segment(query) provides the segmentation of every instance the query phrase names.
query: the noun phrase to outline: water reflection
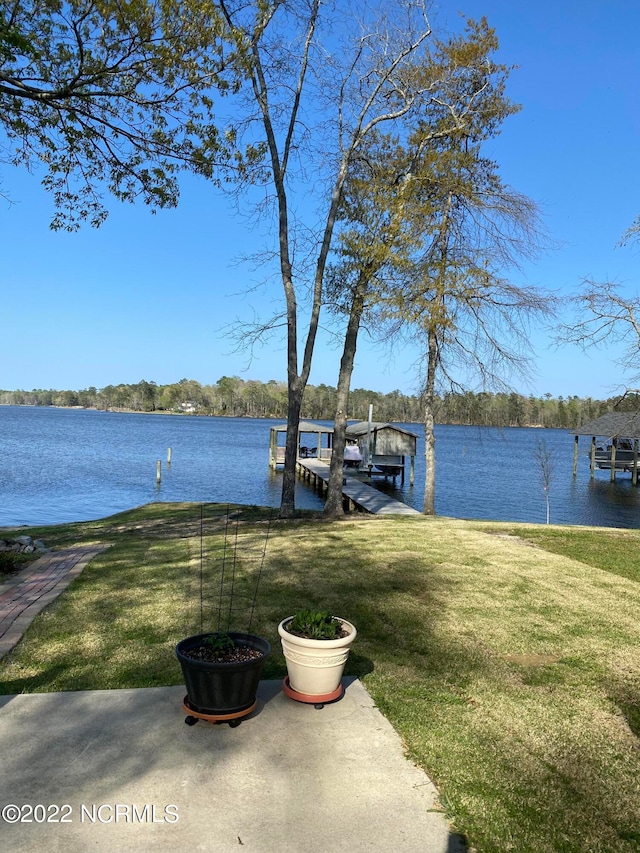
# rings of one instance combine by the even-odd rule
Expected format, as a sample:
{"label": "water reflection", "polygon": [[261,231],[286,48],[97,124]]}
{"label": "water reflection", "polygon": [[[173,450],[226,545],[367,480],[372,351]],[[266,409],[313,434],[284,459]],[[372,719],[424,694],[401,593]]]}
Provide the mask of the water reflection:
{"label": "water reflection", "polygon": [[605,526],[632,527],[638,527],[639,501],[639,489],[632,485],[630,475],[617,476],[615,482],[610,481],[608,471],[605,479],[594,479],[589,481],[586,488],[585,513],[590,520],[583,523],[592,524],[600,524]]}

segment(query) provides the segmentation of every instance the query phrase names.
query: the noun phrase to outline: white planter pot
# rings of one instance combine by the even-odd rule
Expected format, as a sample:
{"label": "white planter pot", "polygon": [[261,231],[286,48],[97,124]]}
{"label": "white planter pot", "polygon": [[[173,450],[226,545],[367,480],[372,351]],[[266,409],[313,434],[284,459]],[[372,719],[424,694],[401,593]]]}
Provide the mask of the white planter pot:
{"label": "white planter pot", "polygon": [[299,637],[288,632],[284,627],[293,617],[288,617],[279,624],[278,629],[287,666],[290,687],[295,691],[310,696],[323,696],[338,690],[351,645],[358,634],[355,627],[352,623],[337,617],[349,634],[345,637],[331,640],[318,640]]}

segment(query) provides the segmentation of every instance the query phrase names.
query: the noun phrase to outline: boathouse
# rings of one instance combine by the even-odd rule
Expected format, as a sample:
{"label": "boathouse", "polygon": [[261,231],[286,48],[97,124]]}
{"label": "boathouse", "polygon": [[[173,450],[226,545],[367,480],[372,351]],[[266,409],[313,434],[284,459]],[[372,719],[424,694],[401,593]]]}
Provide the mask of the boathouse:
{"label": "boathouse", "polygon": [[[363,421],[347,425],[346,433],[347,444],[357,445],[362,459],[359,470],[368,476],[379,475],[395,477],[399,475],[404,484],[406,457],[410,458],[410,484],[413,485],[415,474],[415,458],[417,450],[417,434],[390,423]],[[331,459],[333,440],[333,428],[308,421],[301,421],[298,430],[298,459],[314,458],[328,463]],[[280,424],[270,427],[270,439],[269,466],[274,469],[284,463],[287,424]]]}
{"label": "boathouse", "polygon": [[[314,458],[329,461],[331,456],[333,428],[306,421],[300,421],[298,429],[298,458]],[[287,423],[270,427],[270,439],[269,466],[274,469],[279,465],[284,465]]]}
{"label": "boathouse", "polygon": [[[392,424],[366,421],[349,425],[346,430],[347,446],[358,446],[361,461],[358,468],[345,469],[342,487],[345,512],[357,509],[376,514],[402,514],[419,515],[418,511],[363,482],[363,476],[371,481],[372,475],[401,476],[404,483],[404,468],[406,456],[411,458],[411,485],[414,480],[414,462],[416,451],[417,435]],[[307,421],[301,421],[298,430],[296,471],[301,478],[322,495],[327,491],[333,442],[334,428]],[[269,466],[273,469],[284,464],[287,424],[277,424],[270,428]]]}
{"label": "boathouse", "polygon": [[[585,424],[574,432],[574,446],[573,475],[576,477],[579,451],[579,436],[591,436],[590,457],[591,478],[594,478],[596,467],[606,468],[610,470],[610,479],[614,482],[616,474],[625,471],[631,473],[633,485],[638,485],[638,449],[640,437],[640,412],[609,412]],[[599,441],[605,446],[599,446]]]}
{"label": "boathouse", "polygon": [[392,424],[378,422],[362,421],[347,426],[346,433],[347,441],[353,441],[358,444],[363,460],[362,467],[369,470],[369,474],[374,473],[376,469],[386,476],[396,477],[400,474],[403,484],[405,477],[405,465],[406,457],[410,458],[410,484],[414,485],[415,471],[415,458],[417,450],[417,434]]}

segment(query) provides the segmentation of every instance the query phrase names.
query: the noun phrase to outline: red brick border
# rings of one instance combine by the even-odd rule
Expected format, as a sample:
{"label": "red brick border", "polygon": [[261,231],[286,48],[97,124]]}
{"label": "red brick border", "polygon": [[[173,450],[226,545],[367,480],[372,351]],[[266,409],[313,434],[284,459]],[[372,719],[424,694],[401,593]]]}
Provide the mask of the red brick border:
{"label": "red brick border", "polygon": [[0,586],[0,658],[7,654],[19,641],[37,614],[60,595],[63,590],[79,575],[93,557],[111,546],[99,545],[88,546],[81,545],[60,551],[48,553],[14,575]]}

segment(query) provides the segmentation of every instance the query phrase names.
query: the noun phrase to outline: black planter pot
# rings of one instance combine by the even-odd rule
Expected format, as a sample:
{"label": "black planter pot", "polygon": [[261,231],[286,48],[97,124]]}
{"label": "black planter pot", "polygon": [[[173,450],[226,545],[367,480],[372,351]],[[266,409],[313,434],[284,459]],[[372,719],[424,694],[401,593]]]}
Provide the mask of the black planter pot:
{"label": "black planter pot", "polygon": [[204,638],[210,636],[210,632],[186,638],[176,645],[176,654],[181,665],[190,708],[196,713],[214,716],[240,715],[255,703],[260,676],[266,659],[272,649],[269,642],[259,636],[237,632],[228,632],[230,638],[262,653],[261,657],[243,662],[222,662],[218,663],[195,660],[186,656],[184,652],[202,645]]}

